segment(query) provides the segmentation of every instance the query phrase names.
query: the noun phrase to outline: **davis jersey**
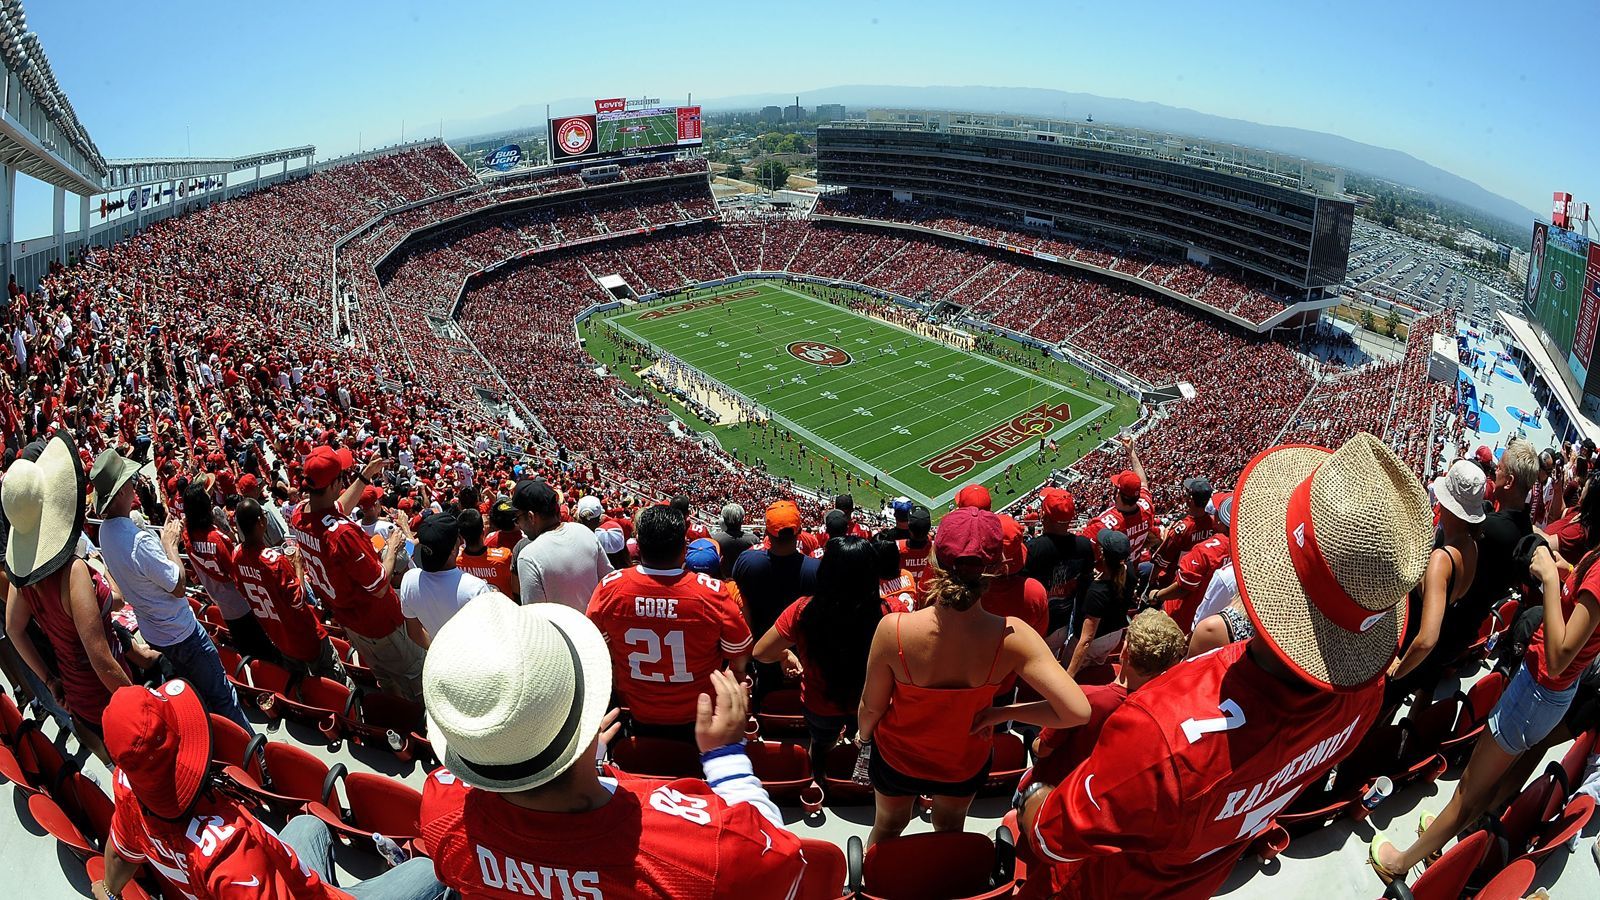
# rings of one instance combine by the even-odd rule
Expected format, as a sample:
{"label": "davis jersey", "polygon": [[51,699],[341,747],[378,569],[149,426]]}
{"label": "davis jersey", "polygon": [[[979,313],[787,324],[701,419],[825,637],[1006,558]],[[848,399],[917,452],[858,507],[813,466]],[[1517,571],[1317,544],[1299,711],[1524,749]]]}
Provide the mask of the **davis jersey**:
{"label": "davis jersey", "polygon": [[722,668],[724,660],[749,653],[754,641],[742,611],[720,580],[681,569],[652,569],[641,565],[609,573],[599,583],[586,612],[608,641],[614,669],[614,682],[635,720],[651,724],[679,724],[695,721],[699,693],[716,694],[709,681],[710,673]]}
{"label": "davis jersey", "polygon": [[312,663],[318,659],[326,632],[312,607],[306,602],[292,563],[276,548],[250,549],[241,545],[234,553],[233,564],[240,584],[253,612],[272,642],[283,654],[301,662]]}
{"label": "davis jersey", "polygon": [[158,871],[179,890],[179,900],[349,900],[350,895],[327,884],[301,862],[291,847],[234,801],[201,796],[186,819],[172,822],[146,815],[121,771],[114,775],[114,805],[109,840],[117,855],[132,863],[145,863]]}
{"label": "davis jersey", "polygon": [[728,804],[701,779],[683,779],[667,783],[624,775],[601,782],[614,792],[610,801],[598,809],[574,814],[531,811],[507,802],[501,795],[468,787],[442,768],[426,780],[419,817],[438,879],[468,900],[501,900],[535,898],[547,900],[744,900],[748,898],[794,898],[805,865],[797,836],[770,822],[751,803]]}
{"label": "davis jersey", "polygon": [[291,520],[292,536],[303,559],[306,581],[336,622],[359,635],[372,639],[385,638],[404,624],[397,595],[390,585],[371,541],[362,528],[335,509],[319,516],[311,514],[306,503],[294,508]]}
{"label": "davis jersey", "polygon": [[1043,858],[1069,867],[1060,873],[1066,896],[1085,899],[1134,897],[1210,898],[1226,879],[1246,846],[1302,791],[1352,751],[1373,723],[1382,701],[1383,679],[1352,691],[1334,691],[1287,684],[1258,666],[1246,651],[1250,642],[1238,642],[1179,664],[1135,692],[1108,719],[1093,751],[1043,803],[1030,837]]}

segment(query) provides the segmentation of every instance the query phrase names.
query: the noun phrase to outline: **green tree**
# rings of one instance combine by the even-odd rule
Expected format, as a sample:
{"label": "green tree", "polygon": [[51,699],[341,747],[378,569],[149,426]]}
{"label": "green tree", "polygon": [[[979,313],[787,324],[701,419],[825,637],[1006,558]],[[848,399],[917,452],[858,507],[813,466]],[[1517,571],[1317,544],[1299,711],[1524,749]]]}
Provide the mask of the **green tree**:
{"label": "green tree", "polygon": [[802,154],[810,152],[809,147],[802,136],[791,133],[784,136],[778,141],[774,152],[784,154]]}
{"label": "green tree", "polygon": [[1391,307],[1385,319],[1386,325],[1391,336],[1394,337],[1398,335],[1398,329],[1402,321],[1401,315],[1396,308]]}
{"label": "green tree", "polygon": [[1371,308],[1365,308],[1361,310],[1359,317],[1359,323],[1361,327],[1370,331],[1375,331],[1375,321]]}
{"label": "green tree", "polygon": [[737,180],[745,177],[745,171],[743,167],[737,163],[733,163],[725,172],[726,177]]}
{"label": "green tree", "polygon": [[757,183],[771,190],[783,189],[786,185],[790,172],[789,167],[775,159],[765,159],[758,164],[755,170],[755,179]]}

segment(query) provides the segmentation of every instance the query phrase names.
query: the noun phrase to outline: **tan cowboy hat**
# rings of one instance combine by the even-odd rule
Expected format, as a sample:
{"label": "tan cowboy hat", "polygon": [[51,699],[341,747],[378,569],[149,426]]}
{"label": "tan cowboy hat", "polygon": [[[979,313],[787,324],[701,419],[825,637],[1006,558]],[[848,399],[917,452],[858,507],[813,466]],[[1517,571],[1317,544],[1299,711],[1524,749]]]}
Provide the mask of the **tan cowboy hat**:
{"label": "tan cowboy hat", "polygon": [[428,738],[445,767],[464,783],[492,792],[515,792],[544,785],[579,762],[591,746],[610,703],[613,664],[603,636],[584,614],[557,602],[520,605],[500,592],[489,592],[469,601],[437,632],[424,664],[423,682]]}
{"label": "tan cowboy hat", "polygon": [[114,498],[127,482],[136,476],[140,468],[140,464],[122,457],[115,449],[107,448],[96,457],[90,472],[90,479],[94,489],[94,506],[96,513],[103,513],[108,503]]}
{"label": "tan cowboy hat", "polygon": [[1240,476],[1234,500],[1235,565],[1242,599],[1257,629],[1282,661],[1308,680],[1334,688],[1360,687],[1384,671],[1396,652],[1405,613],[1404,598],[1423,577],[1433,538],[1431,506],[1418,478],[1378,439],[1363,431],[1336,451],[1304,445],[1277,446],[1256,456]]}
{"label": "tan cowboy hat", "polygon": [[21,588],[37,583],[61,568],[75,554],[84,523],[84,476],[81,459],[68,433],[59,429],[49,440],[36,462],[18,458],[6,472],[0,496],[11,529],[6,542],[5,572],[13,584]]}

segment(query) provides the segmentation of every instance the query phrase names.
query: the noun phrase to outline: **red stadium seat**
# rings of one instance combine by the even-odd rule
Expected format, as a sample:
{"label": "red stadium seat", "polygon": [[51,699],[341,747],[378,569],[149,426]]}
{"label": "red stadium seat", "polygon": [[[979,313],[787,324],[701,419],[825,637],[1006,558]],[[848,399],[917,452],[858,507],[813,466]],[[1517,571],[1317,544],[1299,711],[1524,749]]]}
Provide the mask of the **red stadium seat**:
{"label": "red stadium seat", "polygon": [[250,743],[239,766],[225,766],[222,773],[247,796],[284,815],[290,815],[305,811],[310,803],[323,802],[333,783],[347,771],[341,763],[330,767],[319,758],[300,748],[286,743],[268,741],[265,735],[257,735]]}
{"label": "red stadium seat", "polygon": [[253,736],[232,720],[214,713],[208,714],[212,744],[211,761],[214,770],[230,765],[239,766],[244,760],[246,751]]}
{"label": "red stadium seat", "polygon": [[1469,879],[1488,853],[1491,840],[1487,832],[1479,831],[1463,839],[1449,849],[1409,886],[1399,879],[1392,883],[1382,896],[1393,900],[1458,900],[1462,896]]}
{"label": "red stadium seat", "polygon": [[1507,679],[1499,672],[1490,672],[1478,680],[1460,699],[1461,711],[1456,723],[1453,736],[1441,741],[1439,751],[1453,765],[1464,764],[1474,745],[1486,726],[1489,714],[1506,687]]}
{"label": "red stadium seat", "polygon": [[337,656],[349,677],[360,686],[373,689],[377,688],[376,676],[369,667],[361,663],[357,654],[348,641],[341,637],[333,637],[329,635]]}
{"label": "red stadium seat", "polygon": [[[150,876],[142,865],[136,870],[135,880],[130,880],[119,894],[125,900],[151,900],[151,895],[142,887],[137,879]],[[95,855],[85,859],[85,874],[91,884],[103,880],[105,876],[104,856]]]}
{"label": "red stadium seat", "polygon": [[1537,872],[1537,867],[1533,861],[1526,859],[1518,859],[1497,874],[1474,895],[1474,900],[1523,900]]}
{"label": "red stadium seat", "polygon": [[[419,814],[422,796],[419,792],[394,779],[380,775],[357,772],[330,779],[323,800],[307,804],[307,812],[318,817],[336,833],[343,836],[353,844],[377,852],[370,835],[378,833],[403,846],[412,845],[420,835]],[[334,788],[336,783],[343,783],[344,802],[340,806]]]}
{"label": "red stadium seat", "polygon": [[1008,793],[1015,790],[1022,775],[1028,768],[1027,750],[1022,741],[1017,735],[1007,732],[994,734],[991,766],[985,792],[990,793]]}
{"label": "red stadium seat", "polygon": [[800,734],[805,732],[806,726],[798,689],[786,688],[773,691],[762,699],[761,711],[755,715],[763,733],[769,734],[780,733]]}
{"label": "red stadium seat", "polygon": [[609,744],[610,760],[619,769],[635,776],[673,779],[686,777],[695,778],[702,776],[698,748],[687,742],[647,737],[626,737]]}
{"label": "red stadium seat", "polygon": [[1578,736],[1569,747],[1561,760],[1552,762],[1545,771],[1559,778],[1563,795],[1569,795],[1582,784],[1589,756],[1596,752],[1597,737],[1600,733],[1600,728],[1591,728]]}
{"label": "red stadium seat", "polygon": [[[1580,793],[1562,808],[1560,812],[1541,823],[1521,859],[1531,860],[1538,863],[1556,849],[1564,846],[1583,831],[1595,813],[1596,803],[1593,797]],[[1558,802],[1561,796],[1558,792],[1552,796]]]}
{"label": "red stadium seat", "polygon": [[14,746],[18,733],[24,722],[23,714],[10,695],[4,691],[0,691],[0,744]]}
{"label": "red stadium seat", "polygon": [[408,761],[414,756],[432,757],[432,749],[425,736],[424,708],[421,704],[383,692],[356,690],[339,717],[343,732],[360,744],[390,751],[403,761]]}
{"label": "red stadium seat", "polygon": [[860,873],[861,900],[981,900],[1008,896],[1016,887],[1004,854],[997,852],[996,843],[983,835],[967,832],[935,832],[892,838],[879,843],[867,850]]}
{"label": "red stadium seat", "polygon": [[37,793],[45,790],[56,781],[65,767],[76,765],[65,758],[60,749],[45,736],[36,720],[27,720],[19,729],[13,747],[0,746],[0,773],[26,793]]}
{"label": "red stadium seat", "polygon": [[830,802],[836,804],[870,803],[874,793],[870,785],[858,784],[852,779],[859,751],[853,744],[841,744],[829,749],[824,758],[824,780],[823,787]]}
{"label": "red stadium seat", "polygon": [[278,714],[319,729],[330,745],[336,743],[342,735],[341,718],[347,710],[352,699],[352,692],[346,685],[326,678],[313,676],[301,679],[288,690],[276,693],[275,699]]}
{"label": "red stadium seat", "polygon": [[86,858],[102,853],[109,834],[113,807],[112,799],[100,788],[74,768],[62,769],[60,779],[49,795],[39,792],[28,797],[29,812],[38,824],[80,858]]}
{"label": "red stadium seat", "polygon": [[273,663],[246,657],[240,661],[238,669],[230,678],[242,701],[253,703],[271,718],[277,719],[281,714],[278,708],[279,698],[288,692],[293,679],[288,671]]}
{"label": "red stadium seat", "polygon": [[797,744],[785,742],[755,741],[746,744],[745,748],[754,772],[775,802],[784,803],[794,803],[812,780],[807,749]]}
{"label": "red stadium seat", "polygon": [[801,837],[801,851],[807,864],[795,900],[835,900],[848,895],[845,886],[848,873],[845,853],[833,842]]}

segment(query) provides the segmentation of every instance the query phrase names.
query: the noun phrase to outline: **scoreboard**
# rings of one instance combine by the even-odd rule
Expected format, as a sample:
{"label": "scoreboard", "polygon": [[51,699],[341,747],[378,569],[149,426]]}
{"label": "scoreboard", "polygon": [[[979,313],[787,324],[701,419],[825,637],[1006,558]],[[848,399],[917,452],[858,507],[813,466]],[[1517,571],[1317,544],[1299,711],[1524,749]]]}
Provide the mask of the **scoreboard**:
{"label": "scoreboard", "polygon": [[[1537,324],[1541,339],[1555,359],[1566,363],[1569,386],[1575,394],[1595,393],[1600,384],[1589,385],[1597,339],[1600,335],[1600,245],[1591,243],[1582,233],[1536,222],[1530,249],[1530,262],[1523,307],[1524,316]],[[1600,369],[1596,369],[1596,381],[1600,383]]]}
{"label": "scoreboard", "polygon": [[654,152],[701,145],[701,108],[697,106],[663,106],[654,100],[627,101],[621,98],[595,100],[595,113],[554,118],[549,121],[550,144],[553,161],[592,159]]}

